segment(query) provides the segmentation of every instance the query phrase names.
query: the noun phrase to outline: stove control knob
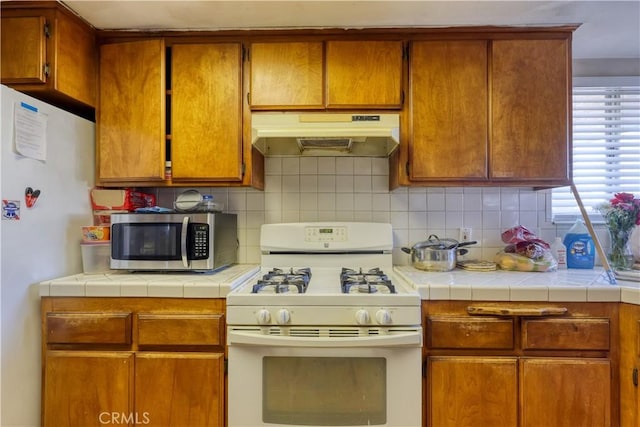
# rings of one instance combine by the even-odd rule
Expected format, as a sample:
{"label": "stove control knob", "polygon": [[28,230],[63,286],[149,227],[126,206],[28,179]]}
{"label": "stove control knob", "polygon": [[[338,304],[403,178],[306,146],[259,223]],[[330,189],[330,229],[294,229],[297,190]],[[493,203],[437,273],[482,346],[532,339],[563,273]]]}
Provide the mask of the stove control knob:
{"label": "stove control knob", "polygon": [[281,325],[285,325],[289,323],[291,317],[290,312],[286,309],[280,309],[278,312],[276,322]]}
{"label": "stove control knob", "polygon": [[270,312],[266,309],[260,309],[257,313],[256,315],[258,324],[263,325],[267,325],[271,322],[271,317]]}
{"label": "stove control knob", "polygon": [[360,325],[365,325],[369,323],[370,321],[370,317],[369,313],[365,310],[361,309],[357,311],[355,315],[356,319],[356,323]]}
{"label": "stove control knob", "polygon": [[388,325],[392,324],[392,319],[391,314],[388,310],[384,309],[381,309],[376,312],[376,319],[379,324],[384,325]]}

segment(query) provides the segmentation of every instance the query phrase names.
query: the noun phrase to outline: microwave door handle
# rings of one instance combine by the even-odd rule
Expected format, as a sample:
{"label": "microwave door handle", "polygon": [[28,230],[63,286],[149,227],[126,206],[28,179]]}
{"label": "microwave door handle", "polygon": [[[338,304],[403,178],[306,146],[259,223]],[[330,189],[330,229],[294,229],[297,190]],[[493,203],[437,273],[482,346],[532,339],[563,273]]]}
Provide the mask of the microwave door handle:
{"label": "microwave door handle", "polygon": [[187,269],[189,265],[187,254],[187,239],[188,231],[189,217],[185,216],[183,219],[181,234],[181,251],[183,266]]}

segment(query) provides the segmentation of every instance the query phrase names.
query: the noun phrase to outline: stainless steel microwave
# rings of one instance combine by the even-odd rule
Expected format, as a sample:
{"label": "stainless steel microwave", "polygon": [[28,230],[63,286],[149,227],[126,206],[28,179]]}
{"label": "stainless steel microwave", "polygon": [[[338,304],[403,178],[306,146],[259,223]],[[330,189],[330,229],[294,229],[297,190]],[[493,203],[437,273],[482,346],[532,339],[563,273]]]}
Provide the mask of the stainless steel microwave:
{"label": "stainless steel microwave", "polygon": [[111,268],[135,271],[183,271],[206,272],[216,270],[236,262],[238,245],[237,232],[237,218],[236,214],[210,213],[175,213],[163,214],[159,213],[143,214],[112,214],[111,219]]}

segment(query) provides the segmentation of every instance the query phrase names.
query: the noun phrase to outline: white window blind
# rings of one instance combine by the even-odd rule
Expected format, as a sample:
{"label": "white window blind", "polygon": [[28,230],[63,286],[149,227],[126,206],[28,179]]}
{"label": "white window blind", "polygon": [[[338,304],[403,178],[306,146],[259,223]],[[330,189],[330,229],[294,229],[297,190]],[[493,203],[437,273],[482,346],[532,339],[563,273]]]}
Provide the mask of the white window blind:
{"label": "white window blind", "polygon": [[[639,196],[640,190],[640,85],[574,86],[573,94],[573,180],[589,215],[599,219],[595,206],[612,198],[615,193],[626,192]],[[579,208],[568,186],[552,190],[552,211],[555,222],[571,221],[580,215]]]}

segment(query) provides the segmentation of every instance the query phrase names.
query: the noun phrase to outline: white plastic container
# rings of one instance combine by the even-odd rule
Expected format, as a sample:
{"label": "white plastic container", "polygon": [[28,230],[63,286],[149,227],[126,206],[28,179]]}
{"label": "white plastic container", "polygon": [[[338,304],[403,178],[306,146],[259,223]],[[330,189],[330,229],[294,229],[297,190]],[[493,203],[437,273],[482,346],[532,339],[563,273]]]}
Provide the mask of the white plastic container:
{"label": "white plastic container", "polygon": [[81,246],[83,269],[84,274],[94,274],[110,272],[110,260],[111,246],[110,242],[90,243],[82,243]]}
{"label": "white plastic container", "polygon": [[563,269],[567,269],[567,251],[566,247],[562,242],[561,237],[556,237],[554,241],[550,246],[551,252],[558,265],[558,270]]}

